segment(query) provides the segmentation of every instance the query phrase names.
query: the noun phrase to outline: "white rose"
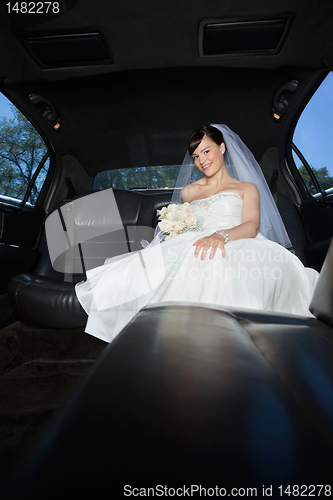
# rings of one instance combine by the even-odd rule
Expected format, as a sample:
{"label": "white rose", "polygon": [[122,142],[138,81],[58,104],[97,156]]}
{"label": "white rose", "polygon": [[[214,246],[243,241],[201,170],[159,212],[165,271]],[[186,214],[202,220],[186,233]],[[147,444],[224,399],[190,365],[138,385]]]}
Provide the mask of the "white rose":
{"label": "white rose", "polygon": [[197,223],[197,217],[194,215],[189,215],[186,220],[186,225],[191,228],[195,227]]}
{"label": "white rose", "polygon": [[181,221],[177,222],[176,220],[176,222],[172,224],[172,229],[177,232],[180,232],[183,228],[184,230],[184,225]]}
{"label": "white rose", "polygon": [[182,221],[185,221],[188,215],[187,211],[185,210],[181,210],[181,209],[177,211],[177,218]]}
{"label": "white rose", "polygon": [[169,211],[166,215],[166,219],[169,220],[174,220],[175,216],[175,212],[171,211]]}
{"label": "white rose", "polygon": [[162,232],[169,232],[172,228],[172,227],[169,221],[165,220],[162,221],[158,223],[158,224]]}
{"label": "white rose", "polygon": [[175,212],[177,210],[178,206],[177,204],[171,204],[168,206],[168,210],[171,212]]}
{"label": "white rose", "polygon": [[191,205],[187,202],[186,202],[182,204],[182,209],[187,213],[188,213],[192,211],[192,209]]}

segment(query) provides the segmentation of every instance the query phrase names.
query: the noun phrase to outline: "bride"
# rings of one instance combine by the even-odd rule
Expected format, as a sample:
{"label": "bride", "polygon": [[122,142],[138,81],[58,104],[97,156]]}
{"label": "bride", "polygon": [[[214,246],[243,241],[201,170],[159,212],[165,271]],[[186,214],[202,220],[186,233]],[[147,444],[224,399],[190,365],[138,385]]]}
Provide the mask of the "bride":
{"label": "bride", "polygon": [[[86,281],[76,285],[76,294],[88,317],[86,332],[108,342],[112,340],[140,309],[148,304],[168,301],[200,303],[229,307],[245,308],[310,316],[308,308],[318,275],[315,270],[304,267],[297,257],[285,248],[291,245],[282,221],[261,170],[251,153],[237,135],[224,125],[206,125],[192,134],[189,140],[188,154],[184,161],[177,184],[182,186],[181,194],[182,200],[190,204],[201,223],[201,232],[186,232],[161,242],[161,231],[148,247],[140,251],[109,259],[101,266],[89,271]],[[190,178],[193,161],[195,166],[204,174],[202,178],[191,183]]]}
{"label": "bride", "polygon": [[258,234],[260,219],[260,203],[258,190],[253,183],[238,181],[229,174],[224,162],[224,155],[226,148],[222,133],[216,128],[209,126],[204,126],[190,137],[188,150],[194,160],[195,166],[205,174],[203,178],[184,187],[182,191],[182,198],[186,203],[209,198],[217,194],[230,193],[238,194],[242,199],[242,206],[241,223],[230,229],[226,232],[222,230],[215,233],[194,243],[196,247],[194,254],[196,258],[201,251],[201,260],[205,258],[210,248],[210,258],[214,258],[217,248],[221,248],[222,256],[226,257],[225,244],[229,241],[245,238],[253,238]]}

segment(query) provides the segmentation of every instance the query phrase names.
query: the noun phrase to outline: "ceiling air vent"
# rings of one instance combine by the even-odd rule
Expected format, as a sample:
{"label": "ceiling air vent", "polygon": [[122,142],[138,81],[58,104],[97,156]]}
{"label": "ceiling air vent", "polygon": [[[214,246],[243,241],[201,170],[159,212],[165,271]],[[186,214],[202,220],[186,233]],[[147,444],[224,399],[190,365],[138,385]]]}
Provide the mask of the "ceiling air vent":
{"label": "ceiling air vent", "polygon": [[281,48],[285,39],[291,23],[291,16],[287,15],[283,17],[271,20],[253,20],[249,21],[231,20],[205,20],[200,23],[199,34],[199,49],[200,57],[209,57],[229,55],[268,54],[276,54]]}
{"label": "ceiling air vent", "polygon": [[108,49],[103,36],[98,30],[89,32],[47,34],[39,35],[32,35],[25,38],[25,43],[29,51],[40,67],[45,69],[54,68],[82,66],[87,66],[99,64],[110,64],[114,63],[112,55]]}

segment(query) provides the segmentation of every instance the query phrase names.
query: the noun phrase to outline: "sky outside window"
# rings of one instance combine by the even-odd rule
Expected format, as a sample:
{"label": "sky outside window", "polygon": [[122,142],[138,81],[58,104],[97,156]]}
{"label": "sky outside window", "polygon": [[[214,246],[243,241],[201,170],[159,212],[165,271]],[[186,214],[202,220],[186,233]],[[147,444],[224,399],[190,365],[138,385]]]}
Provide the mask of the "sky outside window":
{"label": "sky outside window", "polygon": [[317,169],[326,167],[330,175],[333,176],[333,144],[332,140],[333,134],[333,74],[330,73],[306,106],[297,124],[293,138],[293,142],[301,152],[307,161],[309,165]]}

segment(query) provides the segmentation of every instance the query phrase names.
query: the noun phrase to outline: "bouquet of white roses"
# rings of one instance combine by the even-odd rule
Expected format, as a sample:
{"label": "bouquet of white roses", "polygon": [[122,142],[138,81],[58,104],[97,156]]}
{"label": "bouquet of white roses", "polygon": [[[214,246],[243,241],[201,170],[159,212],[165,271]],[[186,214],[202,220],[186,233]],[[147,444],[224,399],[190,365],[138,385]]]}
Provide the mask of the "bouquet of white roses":
{"label": "bouquet of white roses", "polygon": [[200,231],[200,223],[192,207],[189,203],[186,202],[182,204],[171,204],[166,207],[163,207],[158,213],[159,217],[159,221],[158,225],[162,232],[165,240],[180,234],[190,231]]}

